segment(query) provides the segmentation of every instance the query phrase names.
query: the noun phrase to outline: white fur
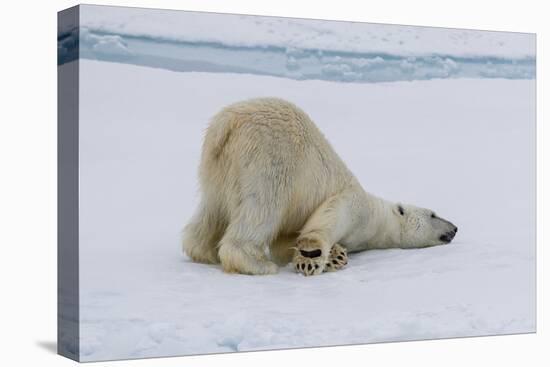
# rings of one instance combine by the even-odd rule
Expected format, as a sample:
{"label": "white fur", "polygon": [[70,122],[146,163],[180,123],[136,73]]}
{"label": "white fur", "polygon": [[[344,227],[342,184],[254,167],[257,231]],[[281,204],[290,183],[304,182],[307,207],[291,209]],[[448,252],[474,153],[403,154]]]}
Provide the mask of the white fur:
{"label": "white fur", "polygon": [[224,271],[248,274],[269,274],[277,272],[277,265],[287,264],[295,254],[294,248],[310,250],[321,249],[322,253],[318,262],[323,268],[333,244],[339,243],[351,252],[373,248],[410,247],[430,246],[442,243],[440,236],[456,226],[439,218],[432,218],[429,210],[403,205],[403,215],[399,210],[400,206],[381,199],[364,191],[361,186],[308,116],[296,106],[284,100],[272,98],[246,100],[229,106],[214,116],[206,133],[199,170],[201,202],[195,215],[184,231],[183,249],[194,261],[208,263],[221,263]]}

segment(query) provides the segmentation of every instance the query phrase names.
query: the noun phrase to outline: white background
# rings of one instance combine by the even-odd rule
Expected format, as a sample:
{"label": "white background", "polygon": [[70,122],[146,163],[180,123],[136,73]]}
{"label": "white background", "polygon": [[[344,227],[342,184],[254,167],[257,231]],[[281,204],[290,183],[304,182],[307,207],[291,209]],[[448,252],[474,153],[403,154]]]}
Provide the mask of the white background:
{"label": "white background", "polygon": [[[0,113],[0,244],[3,251],[0,258],[1,284],[0,321],[1,365],[68,365],[72,362],[54,354],[56,331],[56,25],[56,11],[77,4],[71,1],[14,2],[2,7],[0,23],[2,42],[0,90],[2,94]],[[534,335],[504,336],[313,349],[116,362],[117,365],[138,366],[204,365],[217,366],[238,363],[245,366],[310,364],[393,365],[458,366],[483,364],[505,366],[544,365],[545,345],[549,344],[549,326],[542,312],[548,292],[543,292],[543,262],[549,262],[543,247],[545,240],[545,209],[549,203],[542,191],[548,170],[543,169],[547,151],[542,141],[548,142],[548,129],[544,129],[543,107],[546,58],[544,40],[550,36],[541,1],[516,2],[463,0],[454,2],[428,1],[388,1],[371,3],[343,0],[328,3],[284,0],[256,1],[233,0],[226,1],[96,1],[97,4],[122,5],[326,19],[532,32],[537,32],[538,130],[538,309],[538,333]]]}

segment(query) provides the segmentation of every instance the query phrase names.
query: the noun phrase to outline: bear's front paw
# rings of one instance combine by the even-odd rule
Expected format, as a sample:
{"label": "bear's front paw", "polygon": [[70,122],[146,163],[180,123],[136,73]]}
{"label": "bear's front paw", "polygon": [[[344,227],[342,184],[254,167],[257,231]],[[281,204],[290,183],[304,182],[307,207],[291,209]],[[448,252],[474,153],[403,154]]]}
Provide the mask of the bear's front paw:
{"label": "bear's front paw", "polygon": [[327,254],[323,254],[321,241],[307,238],[303,238],[297,241],[297,248],[293,260],[294,265],[297,272],[302,273],[307,276],[320,274],[325,270],[325,266],[328,257]]}
{"label": "bear's front paw", "polygon": [[332,248],[325,267],[325,271],[329,272],[338,270],[344,267],[348,262],[347,250],[339,244],[335,244]]}

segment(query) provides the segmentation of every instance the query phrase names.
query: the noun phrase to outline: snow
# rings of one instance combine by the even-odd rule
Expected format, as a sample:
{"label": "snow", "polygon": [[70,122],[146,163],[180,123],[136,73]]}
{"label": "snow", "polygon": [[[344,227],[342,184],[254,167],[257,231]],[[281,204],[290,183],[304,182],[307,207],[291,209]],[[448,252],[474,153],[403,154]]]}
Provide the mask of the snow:
{"label": "snow", "polygon": [[411,26],[275,17],[152,9],[86,5],[81,5],[80,26],[101,32],[184,42],[208,42],[241,47],[271,46],[280,47],[319,49],[336,51],[382,53],[404,55],[425,55],[440,54],[466,57],[482,55],[486,56],[520,58],[535,56],[536,43],[534,34]]}
{"label": "snow", "polygon": [[[82,361],[225,352],[532,332],[535,328],[535,80],[459,79],[382,83],[342,83],[314,80],[303,81],[259,75],[190,72],[182,73],[124,64],[80,60],[80,348]],[[415,250],[382,250],[352,254],[349,265],[342,271],[305,278],[286,267],[274,276],[227,275],[218,266],[194,264],[180,252],[180,232],[198,203],[196,172],[204,130],[210,117],[230,102],[258,96],[278,96],[294,102],[309,114],[368,191],[388,199],[428,207],[459,226],[458,236],[451,245]]]}

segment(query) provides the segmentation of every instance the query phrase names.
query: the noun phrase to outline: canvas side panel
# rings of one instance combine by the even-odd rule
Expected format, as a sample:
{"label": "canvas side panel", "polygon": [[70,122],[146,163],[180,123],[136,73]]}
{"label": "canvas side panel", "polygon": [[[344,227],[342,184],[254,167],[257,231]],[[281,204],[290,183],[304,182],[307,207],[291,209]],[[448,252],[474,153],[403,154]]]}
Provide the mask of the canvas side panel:
{"label": "canvas side panel", "polygon": [[79,177],[78,155],[79,109],[79,69],[78,52],[79,6],[58,12],[58,164],[58,305],[58,323],[57,342],[59,354],[74,360],[79,360],[79,243],[78,239]]}

